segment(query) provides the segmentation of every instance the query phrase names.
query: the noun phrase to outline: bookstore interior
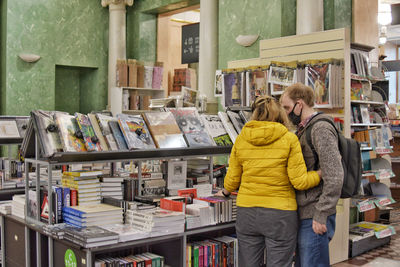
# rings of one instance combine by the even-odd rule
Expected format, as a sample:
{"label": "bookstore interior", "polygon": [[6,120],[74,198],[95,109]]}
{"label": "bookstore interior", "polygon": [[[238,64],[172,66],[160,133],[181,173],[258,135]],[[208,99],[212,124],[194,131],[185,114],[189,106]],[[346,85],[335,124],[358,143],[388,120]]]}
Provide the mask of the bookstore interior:
{"label": "bookstore interior", "polygon": [[[330,243],[330,261],[333,266],[353,266],[351,259],[364,263],[359,257],[371,251],[394,244],[400,224],[400,158],[400,85],[397,73],[400,69],[400,0],[340,0],[332,2],[319,0],[231,0],[159,0],[47,1],[43,2],[2,0],[0,4],[1,42],[0,89],[0,206],[1,266],[171,266],[175,267],[238,266],[239,247],[235,229],[237,191],[227,197],[217,194],[223,187],[231,150],[244,125],[252,120],[252,104],[258,96],[270,95],[278,101],[286,88],[296,83],[302,83],[314,89],[316,110],[331,116],[337,129],[344,137],[356,140],[359,146],[362,169],[357,192],[350,197],[339,199],[336,209],[336,232]],[[400,251],[395,251],[395,257],[372,259],[386,266],[400,266]]]}

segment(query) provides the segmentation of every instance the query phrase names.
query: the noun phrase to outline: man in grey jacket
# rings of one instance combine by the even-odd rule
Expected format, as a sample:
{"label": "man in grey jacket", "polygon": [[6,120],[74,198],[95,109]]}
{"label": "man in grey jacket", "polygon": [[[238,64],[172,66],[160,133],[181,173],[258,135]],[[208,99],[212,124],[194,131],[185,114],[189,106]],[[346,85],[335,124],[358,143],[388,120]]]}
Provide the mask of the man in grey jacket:
{"label": "man in grey jacket", "polygon": [[341,161],[341,156],[338,147],[338,138],[337,133],[333,126],[328,122],[319,119],[324,117],[331,119],[331,117],[317,112],[313,109],[315,98],[312,88],[300,83],[296,83],[286,89],[281,98],[281,103],[293,124],[298,127],[296,133],[300,141],[305,162],[309,171],[317,168],[312,149],[307,142],[306,133],[306,129],[312,125],[311,134],[311,140],[317,154],[320,168],[322,173],[321,182],[317,187],[304,191],[297,191],[296,196],[300,221],[298,235],[296,258],[296,266],[308,267],[309,266],[330,266],[329,257],[329,242],[333,237],[335,230],[336,206],[341,193],[343,182],[344,173]]}

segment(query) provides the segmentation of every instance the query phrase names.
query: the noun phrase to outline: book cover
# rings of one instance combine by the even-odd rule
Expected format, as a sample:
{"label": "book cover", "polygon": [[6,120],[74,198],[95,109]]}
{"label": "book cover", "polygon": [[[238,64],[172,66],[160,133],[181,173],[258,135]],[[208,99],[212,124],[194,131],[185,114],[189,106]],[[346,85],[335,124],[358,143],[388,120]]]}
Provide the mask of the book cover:
{"label": "book cover", "polygon": [[106,115],[98,113],[97,112],[96,116],[99,126],[103,135],[104,136],[108,146],[112,151],[117,151],[118,149],[118,147],[112,132],[109,125],[109,122],[115,120],[113,117]]}
{"label": "book cover", "polygon": [[128,146],[129,150],[138,149],[155,149],[156,147],[153,141],[150,133],[147,127],[143,118],[139,115],[135,115],[117,114],[118,122],[122,131]]}
{"label": "book cover", "polygon": [[224,107],[235,106],[241,106],[242,102],[242,92],[243,88],[242,79],[242,72],[232,72],[230,73],[225,73],[224,76],[224,92],[223,90]]}
{"label": "book cover", "polygon": [[187,166],[187,161],[175,161],[169,160],[168,163],[168,170],[167,185],[168,189],[181,189],[186,187]]}
{"label": "book cover", "polygon": [[235,129],[233,125],[229,119],[227,114],[224,112],[218,112],[218,116],[219,116],[224,127],[233,143],[234,143],[238,135],[238,134]]}
{"label": "book cover", "polygon": [[172,113],[170,112],[153,112],[149,113],[144,113],[143,116],[149,129],[155,143],[158,148],[172,148],[187,147],[187,146],[182,133]]}
{"label": "book cover", "polygon": [[224,85],[224,73],[223,75],[222,70],[216,70],[215,81],[215,85],[214,96],[217,97],[221,96],[223,95]]}
{"label": "book cover", "polygon": [[145,65],[144,68],[144,88],[152,88],[153,76],[153,66]]}
{"label": "book cover", "polygon": [[55,120],[54,115],[58,112],[54,112],[39,110],[35,110],[31,112],[31,116],[33,121],[33,125],[35,129],[35,131],[38,135],[40,144],[42,149],[43,156],[50,157],[54,155],[54,153],[63,151],[63,144],[60,137],[57,124]]}
{"label": "book cover", "polygon": [[0,120],[0,138],[19,138],[21,137],[18,130],[17,124],[15,120]]}
{"label": "book cover", "polygon": [[196,109],[197,108],[178,108],[180,109],[172,108],[167,109],[174,115],[175,119],[187,142],[189,147],[209,146],[213,146],[214,144],[212,140],[208,134],[202,121]]}
{"label": "book cover", "polygon": [[102,151],[102,149],[99,140],[96,135],[91,124],[88,116],[80,113],[77,113],[76,111],[75,115],[76,121],[78,125],[84,141],[87,151]]}
{"label": "book cover", "polygon": [[60,113],[56,113],[55,118],[63,145],[64,152],[82,152],[87,151],[83,141],[81,137],[78,133],[78,126],[74,116],[67,114]]}
{"label": "book cover", "polygon": [[62,218],[63,196],[62,187],[54,186],[53,185],[53,190],[55,193],[56,197],[55,202],[56,200],[56,204],[57,214],[56,223],[60,223],[62,222]]}
{"label": "book cover", "polygon": [[370,115],[368,110],[368,106],[364,105],[360,105],[360,110],[362,121],[362,123],[367,124],[371,123],[370,122]]}
{"label": "book cover", "polygon": [[267,70],[256,69],[254,70],[250,70],[246,72],[246,90],[247,92],[246,105],[249,106],[255,101],[256,97],[261,96],[267,95],[268,93],[267,78]]}
{"label": "book cover", "polygon": [[155,89],[160,89],[162,84],[163,78],[163,73],[164,69],[162,65],[155,65],[153,69],[153,73],[152,88]]}
{"label": "book cover", "polygon": [[203,121],[203,122],[208,133],[213,140],[216,145],[219,146],[232,146],[233,144],[223,124],[222,123],[221,118],[217,115],[212,115],[202,114],[200,116]]}
{"label": "book cover", "polygon": [[241,118],[239,114],[235,112],[227,110],[229,111],[226,112],[230,120],[235,128],[236,132],[240,134],[242,127],[243,129],[244,123]]}
{"label": "book cover", "polygon": [[126,142],[119,125],[117,121],[115,120],[113,120],[108,122],[109,124],[109,126],[117,144],[118,148],[118,150],[128,150],[128,146],[127,146]]}
{"label": "book cover", "polygon": [[97,119],[96,114],[90,113],[92,114],[88,114],[88,117],[89,119],[95,134],[98,139],[98,140],[103,151],[108,151],[109,149],[106,140],[101,131],[98,120]]}
{"label": "book cover", "polygon": [[85,242],[88,243],[95,242],[99,242],[109,240],[118,240],[118,234],[97,226],[88,226],[88,227],[80,229],[75,228],[71,227],[67,227],[65,230],[66,234],[71,235],[75,238]]}
{"label": "book cover", "polygon": [[330,108],[334,105],[332,105],[330,81],[330,69],[331,64],[323,63],[318,64],[310,64],[306,67],[305,76],[306,85],[310,86],[314,90],[315,98],[315,107],[323,107]]}
{"label": "book cover", "polygon": [[70,192],[70,206],[77,206],[78,194],[76,189],[71,189]]}

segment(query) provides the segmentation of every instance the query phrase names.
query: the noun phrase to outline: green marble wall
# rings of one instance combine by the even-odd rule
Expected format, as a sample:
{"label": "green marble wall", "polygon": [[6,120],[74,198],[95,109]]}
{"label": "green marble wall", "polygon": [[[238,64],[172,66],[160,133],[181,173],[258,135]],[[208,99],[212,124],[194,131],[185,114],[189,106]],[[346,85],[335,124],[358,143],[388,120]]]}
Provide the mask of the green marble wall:
{"label": "green marble wall", "polygon": [[[80,111],[80,88],[79,69],[70,67],[60,66],[56,66],[55,75],[55,93],[57,96],[55,100],[55,109],[59,111],[64,111],[68,112],[72,114]],[[63,100],[68,98],[68,101]]]}
{"label": "green marble wall", "polygon": [[[5,0],[1,2],[7,2],[6,53],[6,66],[1,75],[5,75],[6,107],[3,114],[27,115],[33,109],[55,109],[57,95],[55,87],[62,82],[56,83],[55,69],[58,65],[98,68],[99,75],[87,89],[91,97],[87,104],[87,110],[106,108],[107,99],[107,80],[108,28],[108,9],[102,7],[100,1],[94,0],[81,1],[77,0],[64,1],[58,0],[49,1],[45,0],[22,0],[18,1]],[[36,63],[25,63],[17,57],[21,53],[32,53],[40,55],[41,59]],[[69,86],[73,87],[73,80],[63,79],[62,81],[64,88]],[[60,104],[63,101],[69,102],[67,96],[57,100],[58,104],[65,106],[69,103]]]}
{"label": "green marble wall", "polygon": [[327,30],[347,27],[351,29],[352,23],[352,0],[324,0],[324,29]]}
{"label": "green marble wall", "polygon": [[5,85],[5,79],[6,53],[6,25],[7,19],[6,21],[7,16],[6,11],[7,10],[6,6],[7,2],[5,1],[0,1],[0,114],[3,114],[5,110],[6,105],[5,98],[6,94]]}

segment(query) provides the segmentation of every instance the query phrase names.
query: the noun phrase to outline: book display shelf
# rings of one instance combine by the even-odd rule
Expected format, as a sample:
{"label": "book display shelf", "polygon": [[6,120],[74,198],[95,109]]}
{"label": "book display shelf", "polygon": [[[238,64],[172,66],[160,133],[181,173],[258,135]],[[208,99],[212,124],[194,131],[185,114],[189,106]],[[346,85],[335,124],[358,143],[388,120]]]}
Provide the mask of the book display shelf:
{"label": "book display shelf", "polygon": [[[26,215],[25,220],[12,215],[1,215],[1,244],[3,248],[6,243],[7,250],[2,251],[3,266],[18,264],[28,266],[63,266],[65,255],[69,249],[73,252],[76,258],[77,266],[93,266],[96,259],[100,256],[106,256],[110,253],[116,252],[121,253],[125,251],[128,255],[134,251],[146,252],[147,251],[163,255],[165,259],[165,263],[171,266],[186,266],[186,243],[197,236],[210,236],[234,233],[234,222],[214,225],[190,230],[177,234],[172,234],[101,246],[90,248],[84,248],[66,240],[50,234],[42,229],[47,225],[40,221],[40,205],[37,205],[37,211],[35,219]],[[40,191],[40,167],[46,167],[48,172],[48,188],[52,187],[52,171],[56,166],[87,163],[110,163],[134,161],[138,163],[138,178],[140,183],[142,174],[141,169],[141,160],[163,160],[180,158],[184,159],[200,157],[209,157],[211,163],[214,156],[226,155],[230,153],[232,147],[221,147],[215,146],[209,147],[137,150],[133,151],[75,152],[65,152],[55,153],[51,158],[45,158],[40,155],[37,134],[35,134],[35,158],[25,158],[26,165],[33,164],[36,168],[36,191]],[[27,167],[25,173],[26,177],[25,202],[25,214],[28,214],[29,192],[28,184],[30,179]],[[48,200],[49,214],[53,214],[53,195],[50,194]],[[213,167],[210,163],[210,178],[212,181]],[[39,194],[36,194],[36,202],[40,203]],[[52,220],[48,220],[48,224],[52,224]],[[17,245],[19,250],[13,250]],[[24,256],[21,256],[23,247]]]}

